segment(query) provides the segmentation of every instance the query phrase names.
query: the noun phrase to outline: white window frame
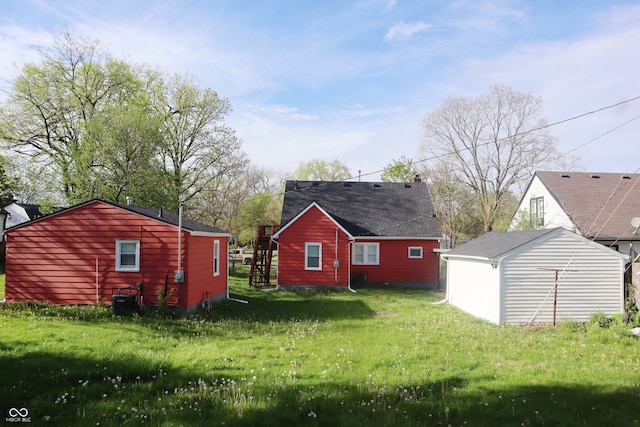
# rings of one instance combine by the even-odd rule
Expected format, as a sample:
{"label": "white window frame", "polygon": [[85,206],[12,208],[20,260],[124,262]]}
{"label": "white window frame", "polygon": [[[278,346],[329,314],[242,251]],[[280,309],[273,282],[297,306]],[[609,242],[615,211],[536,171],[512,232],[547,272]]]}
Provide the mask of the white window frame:
{"label": "white window frame", "polygon": [[[423,247],[419,246],[409,246],[408,249],[408,258],[417,259],[422,259],[423,257]],[[420,254],[416,255],[412,255],[412,250],[418,250]]]}
{"label": "white window frame", "polygon": [[[322,242],[305,242],[305,270],[315,270],[317,271],[322,270]],[[319,254],[318,259],[318,266],[309,266],[309,247],[318,247]]]}
{"label": "white window frame", "polygon": [[[140,240],[116,240],[116,271],[121,272],[140,272]],[[135,244],[135,260],[134,265],[122,265],[121,260],[123,253],[122,249],[124,245],[129,245],[131,244]],[[130,254],[129,252],[124,254]]]}
{"label": "white window frame", "polygon": [[[354,243],[353,248],[353,257],[352,263],[355,265],[380,265],[380,245],[377,241],[372,243]],[[358,249],[362,247],[362,259],[357,259],[359,258]],[[372,260],[369,259],[372,254],[375,258]]]}
{"label": "white window frame", "polygon": [[530,200],[530,219],[532,226],[537,227],[544,226],[544,197],[540,196],[541,197],[532,197]]}
{"label": "white window frame", "polygon": [[220,275],[220,240],[214,240],[213,245],[213,276],[215,277]]}

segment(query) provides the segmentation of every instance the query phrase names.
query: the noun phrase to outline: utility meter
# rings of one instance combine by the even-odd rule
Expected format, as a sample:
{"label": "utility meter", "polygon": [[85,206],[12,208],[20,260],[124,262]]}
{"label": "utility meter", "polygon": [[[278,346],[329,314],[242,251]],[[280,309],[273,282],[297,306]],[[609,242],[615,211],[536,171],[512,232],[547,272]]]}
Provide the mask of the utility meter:
{"label": "utility meter", "polygon": [[174,271],[174,281],[177,285],[178,284],[184,283],[184,271],[182,270],[178,270]]}

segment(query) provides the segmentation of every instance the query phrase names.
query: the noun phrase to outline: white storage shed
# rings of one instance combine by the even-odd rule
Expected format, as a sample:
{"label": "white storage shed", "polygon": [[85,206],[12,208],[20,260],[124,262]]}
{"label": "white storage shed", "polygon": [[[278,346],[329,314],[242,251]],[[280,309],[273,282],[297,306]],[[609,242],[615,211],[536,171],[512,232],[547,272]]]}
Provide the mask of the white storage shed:
{"label": "white storage shed", "polygon": [[609,315],[624,312],[624,271],[628,256],[562,228],[529,231],[491,232],[458,247],[443,255],[447,262],[447,296],[449,303],[475,316],[497,324],[551,323],[564,320],[587,321],[594,312]]}

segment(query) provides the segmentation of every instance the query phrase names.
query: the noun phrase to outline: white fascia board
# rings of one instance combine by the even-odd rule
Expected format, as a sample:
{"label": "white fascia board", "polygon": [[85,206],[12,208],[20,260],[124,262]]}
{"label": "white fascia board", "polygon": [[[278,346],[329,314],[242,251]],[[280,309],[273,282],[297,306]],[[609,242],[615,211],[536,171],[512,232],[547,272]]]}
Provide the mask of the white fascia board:
{"label": "white fascia board", "polygon": [[443,253],[441,253],[441,257],[448,260],[451,259],[462,259],[475,260],[484,262],[489,263],[498,263],[502,258],[503,257],[496,259],[479,256],[463,255],[462,255]]}
{"label": "white fascia board", "polygon": [[409,236],[396,237],[390,236],[355,236],[354,239],[357,240],[436,240],[440,241],[442,237]]}
{"label": "white fascia board", "polygon": [[183,228],[183,230],[189,232],[189,234],[193,236],[210,237],[226,237],[230,239],[231,239],[232,235],[228,233],[211,232],[197,231],[191,231]]}

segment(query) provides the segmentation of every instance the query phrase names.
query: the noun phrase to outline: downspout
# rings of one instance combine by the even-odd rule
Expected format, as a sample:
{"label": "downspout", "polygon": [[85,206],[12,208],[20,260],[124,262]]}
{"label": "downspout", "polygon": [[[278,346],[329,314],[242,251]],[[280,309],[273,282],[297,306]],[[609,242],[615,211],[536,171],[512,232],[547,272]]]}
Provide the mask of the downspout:
{"label": "downspout", "polygon": [[[276,276],[277,277],[279,278],[279,270],[280,262],[278,262]],[[275,292],[280,290],[279,285],[279,280],[276,284]],[[271,238],[271,239],[277,243],[278,243],[278,239],[274,239],[272,235]]]}
{"label": "downspout", "polygon": [[248,301],[239,299],[231,298],[229,292],[229,271],[228,267],[229,259],[229,249],[230,239],[228,238],[227,237],[226,267],[225,265],[226,271],[226,299],[231,301],[240,302],[238,303],[248,304]]}
{"label": "downspout", "polygon": [[99,305],[99,258],[96,258],[96,273],[95,277],[96,293],[96,305]]}
{"label": "downspout", "polygon": [[339,239],[338,235],[339,231],[336,227],[335,243],[335,247],[334,268],[334,286],[336,286],[338,282],[338,270],[339,266],[338,261],[338,239]]}
{"label": "downspout", "polygon": [[352,244],[354,243],[355,239],[351,239],[349,240],[348,249],[348,290],[354,293],[358,292],[352,288],[351,287],[351,260]]}

